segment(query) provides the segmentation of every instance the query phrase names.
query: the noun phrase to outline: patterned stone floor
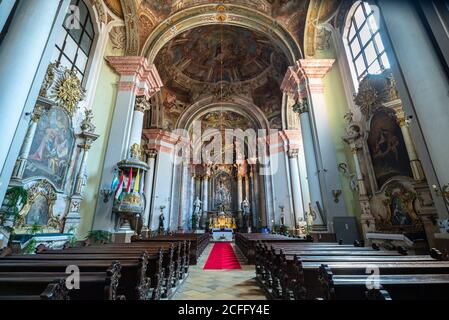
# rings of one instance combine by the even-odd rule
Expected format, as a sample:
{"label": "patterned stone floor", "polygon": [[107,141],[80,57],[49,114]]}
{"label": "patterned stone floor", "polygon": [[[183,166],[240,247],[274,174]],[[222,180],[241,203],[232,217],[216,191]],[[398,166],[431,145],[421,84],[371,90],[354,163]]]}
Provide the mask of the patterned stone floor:
{"label": "patterned stone floor", "polygon": [[189,277],[173,298],[173,300],[266,300],[263,290],[259,287],[254,279],[255,275],[254,265],[246,265],[243,256],[233,244],[234,249],[242,268],[241,270],[202,270],[205,264],[213,246],[212,242],[205,250],[200,258],[197,266],[191,266],[189,269]]}

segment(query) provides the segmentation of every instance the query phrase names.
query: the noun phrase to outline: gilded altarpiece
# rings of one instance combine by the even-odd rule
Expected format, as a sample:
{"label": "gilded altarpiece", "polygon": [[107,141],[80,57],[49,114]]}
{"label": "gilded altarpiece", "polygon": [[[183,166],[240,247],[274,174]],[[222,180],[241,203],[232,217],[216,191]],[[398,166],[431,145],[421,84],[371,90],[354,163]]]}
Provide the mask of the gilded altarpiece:
{"label": "gilded altarpiece", "polygon": [[350,146],[356,166],[357,187],[361,209],[361,220],[363,233],[367,240],[367,234],[400,234],[405,235],[413,241],[426,240],[431,247],[435,230],[436,210],[433,204],[430,191],[412,140],[410,134],[406,116],[403,110],[401,101],[396,88],[396,83],[390,71],[386,71],[378,75],[368,75],[361,81],[358,92],[354,101],[360,112],[360,120],[354,121],[354,114],[350,113],[346,116],[347,125],[346,134],[342,139]]}
{"label": "gilded altarpiece", "polygon": [[80,204],[83,198],[83,189],[87,178],[85,174],[87,157],[91,144],[99,137],[95,133],[95,128],[92,122],[93,115],[91,109],[80,110],[79,103],[84,99],[85,93],[78,76],[75,72],[54,64],[50,64],[31,118],[28,130],[13,172],[9,188],[23,188],[27,193],[27,202],[20,209],[14,221],[10,221],[9,227],[13,229],[15,234],[28,233],[52,234],[76,234],[81,217],[79,212]]}

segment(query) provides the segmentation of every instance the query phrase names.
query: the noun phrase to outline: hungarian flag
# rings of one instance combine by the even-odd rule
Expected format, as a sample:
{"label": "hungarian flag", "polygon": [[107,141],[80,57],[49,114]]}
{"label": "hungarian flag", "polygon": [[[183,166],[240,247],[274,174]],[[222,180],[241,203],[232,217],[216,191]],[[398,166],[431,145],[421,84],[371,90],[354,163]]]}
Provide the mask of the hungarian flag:
{"label": "hungarian flag", "polygon": [[118,189],[116,191],[115,198],[118,200],[120,197],[122,193],[123,189],[124,175],[122,171],[118,185]]}
{"label": "hungarian flag", "polygon": [[133,176],[132,168],[130,168],[130,173],[129,175],[126,189],[126,193],[130,193],[131,185],[132,180]]}
{"label": "hungarian flag", "polygon": [[134,183],[133,192],[135,193],[139,193],[140,181],[140,169],[138,169],[138,172]]}

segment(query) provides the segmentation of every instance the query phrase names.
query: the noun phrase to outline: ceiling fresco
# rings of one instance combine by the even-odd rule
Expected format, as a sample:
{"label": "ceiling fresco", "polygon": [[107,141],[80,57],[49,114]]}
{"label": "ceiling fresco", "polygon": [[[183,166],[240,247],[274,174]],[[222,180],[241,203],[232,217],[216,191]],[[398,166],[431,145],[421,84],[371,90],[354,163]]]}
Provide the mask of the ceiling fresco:
{"label": "ceiling fresco", "polygon": [[247,29],[231,26],[211,25],[186,31],[172,40],[161,50],[155,65],[168,66],[175,66],[177,72],[181,72],[189,79],[200,82],[217,82],[221,81],[234,82],[246,81],[254,78],[266,70],[271,64],[271,57],[274,50],[270,44],[268,37]]}
{"label": "ceiling fresco", "polygon": [[[160,99],[164,107],[164,128],[174,129],[179,118],[192,104],[209,94],[215,96],[215,102],[226,100],[233,96],[241,96],[254,103],[264,114],[272,128],[282,128],[281,108],[282,102],[282,94],[279,88],[289,63],[284,50],[277,46],[269,30],[246,28],[232,25],[213,23],[178,33],[174,29],[169,41],[158,52],[154,61],[164,83]],[[148,38],[157,33],[158,28],[164,24],[171,25],[178,19],[185,15],[207,13],[216,10],[216,15],[226,15],[226,11],[232,12],[232,4],[247,8],[255,12],[262,12],[267,19],[271,19],[293,37],[299,46],[304,50],[305,32],[309,27],[314,29],[316,23],[332,19],[337,11],[336,1],[327,0],[149,0],[126,0],[134,3],[129,8],[123,0],[103,0],[109,9],[116,15],[125,19],[125,25],[132,22],[138,23],[127,28],[127,38],[134,34],[132,39],[127,40],[127,54],[138,52],[144,47]],[[313,32],[313,38],[324,39],[320,43],[326,44],[327,35]],[[206,17],[204,19],[214,19],[214,16]],[[316,41],[307,37],[306,41]],[[125,4],[126,10],[120,6]],[[210,122],[214,119],[211,115]]]}
{"label": "ceiling fresco", "polygon": [[289,64],[286,57],[281,50],[273,45],[269,38],[261,33],[240,27],[224,25],[210,25],[189,30],[175,37],[163,47],[156,58],[155,63],[164,85],[161,95],[165,112],[165,129],[174,129],[178,120],[187,107],[203,97],[213,95],[215,102],[226,101],[236,95],[242,96],[251,101],[262,110],[272,128],[280,129],[282,127],[281,110],[282,94],[280,90],[280,84]]}
{"label": "ceiling fresco", "polygon": [[208,113],[199,119],[201,122],[203,131],[209,129],[215,129],[219,130],[232,129],[238,128],[244,130],[254,127],[248,119],[241,115],[237,113],[229,111],[214,111]]}

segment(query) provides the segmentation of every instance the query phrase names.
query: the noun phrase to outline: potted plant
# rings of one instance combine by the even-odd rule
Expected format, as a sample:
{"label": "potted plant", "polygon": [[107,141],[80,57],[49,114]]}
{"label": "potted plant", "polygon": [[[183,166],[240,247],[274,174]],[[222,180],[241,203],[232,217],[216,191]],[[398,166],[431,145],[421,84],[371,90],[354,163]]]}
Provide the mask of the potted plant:
{"label": "potted plant", "polygon": [[90,243],[99,244],[111,243],[111,238],[112,236],[110,232],[101,230],[93,230],[89,232],[87,239]]}
{"label": "potted plant", "polygon": [[28,200],[28,191],[22,187],[16,186],[17,187],[12,187],[8,189],[5,196],[5,200],[0,211],[0,226],[4,227],[8,230],[13,226],[16,219],[21,209],[27,204]]}

